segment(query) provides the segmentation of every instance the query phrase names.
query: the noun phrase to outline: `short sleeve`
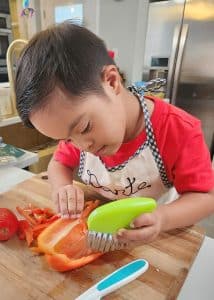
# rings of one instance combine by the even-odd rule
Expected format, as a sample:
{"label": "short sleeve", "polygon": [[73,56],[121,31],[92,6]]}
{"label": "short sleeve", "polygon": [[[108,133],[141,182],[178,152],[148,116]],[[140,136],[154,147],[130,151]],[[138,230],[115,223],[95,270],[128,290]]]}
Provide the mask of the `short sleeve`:
{"label": "short sleeve", "polygon": [[209,151],[204,139],[200,124],[200,121],[192,130],[188,132],[175,162],[172,172],[173,182],[175,187],[180,194],[187,192],[207,192],[211,190],[214,186],[214,172],[212,168]]}
{"label": "short sleeve", "polygon": [[79,165],[80,155],[80,150],[70,143],[64,141],[60,141],[55,152],[54,153],[54,159],[60,162],[64,165],[68,167],[75,168]]}

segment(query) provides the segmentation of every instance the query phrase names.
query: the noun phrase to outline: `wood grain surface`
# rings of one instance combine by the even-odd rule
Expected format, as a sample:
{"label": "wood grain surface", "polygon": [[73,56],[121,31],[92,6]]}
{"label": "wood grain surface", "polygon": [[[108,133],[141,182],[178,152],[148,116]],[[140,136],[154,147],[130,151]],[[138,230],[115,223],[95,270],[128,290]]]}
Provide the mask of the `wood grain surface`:
{"label": "wood grain surface", "polygon": [[[186,229],[176,230],[168,233],[164,233],[153,243],[136,247],[135,249],[123,251],[117,251],[106,254],[92,263],[79,269],[65,273],[59,273],[50,269],[46,263],[43,256],[35,256],[27,247],[26,242],[19,240],[15,237],[9,241],[0,243],[0,299],[9,300],[19,299],[26,300],[46,300],[50,299],[63,300],[70,300],[74,299],[84,291],[110,273],[125,264],[139,258],[147,259],[150,265],[148,271],[137,279],[113,293],[106,296],[104,299],[151,300],[171,300],[176,298],[192,264],[200,248],[204,237],[204,233],[202,229],[195,227],[191,227]],[[50,187],[47,180],[42,179],[40,174],[16,186],[12,189],[4,194],[0,194],[0,207],[7,207],[14,211],[17,205],[23,206],[28,203],[32,203],[41,207],[51,206],[50,197]],[[92,192],[88,191],[87,198],[95,197]]]}

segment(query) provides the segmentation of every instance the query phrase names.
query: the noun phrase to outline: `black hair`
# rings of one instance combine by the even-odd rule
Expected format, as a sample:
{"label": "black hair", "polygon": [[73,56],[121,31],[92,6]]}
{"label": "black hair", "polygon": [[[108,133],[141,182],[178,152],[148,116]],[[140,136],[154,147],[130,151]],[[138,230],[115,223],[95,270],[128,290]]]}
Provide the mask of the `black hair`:
{"label": "black hair", "polygon": [[55,86],[60,85],[72,95],[77,96],[81,96],[88,93],[93,93],[100,94],[104,93],[101,82],[103,67],[106,65],[115,64],[113,60],[109,55],[104,42],[98,37],[84,27],[74,24],[70,21],[67,21],[49,28],[36,34],[25,47],[18,63],[16,74],[15,85],[16,100],[17,110],[24,124],[29,127],[33,127],[29,119],[29,115],[33,110],[36,111],[48,104],[48,96],[53,90]]}

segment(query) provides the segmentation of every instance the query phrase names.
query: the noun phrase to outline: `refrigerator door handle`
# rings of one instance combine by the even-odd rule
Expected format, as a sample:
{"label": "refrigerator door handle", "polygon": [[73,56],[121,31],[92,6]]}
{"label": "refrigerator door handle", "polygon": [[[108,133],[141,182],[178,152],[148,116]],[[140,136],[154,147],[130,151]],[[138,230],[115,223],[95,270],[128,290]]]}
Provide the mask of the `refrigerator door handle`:
{"label": "refrigerator door handle", "polygon": [[183,24],[181,34],[180,41],[177,58],[177,62],[175,68],[174,81],[173,85],[171,103],[174,104],[175,104],[178,87],[179,80],[181,68],[184,51],[187,38],[189,26],[188,24]]}
{"label": "refrigerator door handle", "polygon": [[179,39],[181,27],[182,26],[179,25],[175,26],[173,37],[171,54],[170,57],[168,73],[167,79],[166,94],[166,98],[170,99],[171,98],[172,90],[173,77],[175,66],[176,57],[178,50],[179,43]]}

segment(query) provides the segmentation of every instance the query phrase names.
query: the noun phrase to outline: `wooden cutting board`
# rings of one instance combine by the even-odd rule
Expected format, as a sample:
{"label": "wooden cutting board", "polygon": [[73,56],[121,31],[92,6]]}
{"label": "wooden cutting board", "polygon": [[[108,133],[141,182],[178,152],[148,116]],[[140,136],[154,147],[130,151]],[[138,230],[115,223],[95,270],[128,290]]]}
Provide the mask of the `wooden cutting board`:
{"label": "wooden cutting board", "polygon": [[[88,265],[79,269],[65,273],[59,273],[48,268],[43,256],[35,256],[27,247],[25,241],[21,241],[15,237],[11,240],[0,243],[0,283],[1,299],[10,300],[18,299],[27,300],[35,299],[44,300],[52,299],[61,300],[70,300],[74,299],[84,291],[117,268],[135,259],[142,258],[147,259],[150,265],[148,271],[137,279],[113,293],[104,298],[118,300],[116,299],[165,300],[176,299],[180,289],[197,254],[203,241],[204,235],[203,230],[196,227],[192,227],[184,230],[175,230],[169,233],[164,233],[154,242],[150,244],[137,247],[133,250],[112,252],[104,255],[99,259]],[[24,206],[29,202],[42,207],[47,206],[51,206],[50,197],[50,187],[47,180],[42,180],[40,174],[16,186],[12,190],[0,195],[0,207],[7,207],[14,211],[17,205]]]}

